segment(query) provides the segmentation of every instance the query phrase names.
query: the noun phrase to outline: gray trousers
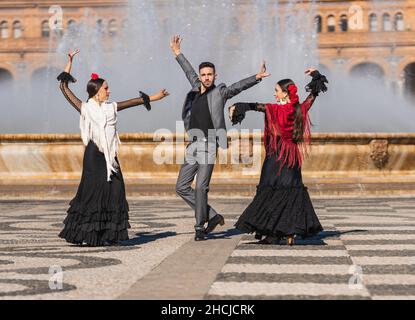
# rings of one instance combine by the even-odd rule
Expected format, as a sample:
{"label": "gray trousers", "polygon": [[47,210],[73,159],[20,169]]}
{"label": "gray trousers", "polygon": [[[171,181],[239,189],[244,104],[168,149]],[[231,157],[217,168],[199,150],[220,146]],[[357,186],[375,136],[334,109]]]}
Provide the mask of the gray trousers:
{"label": "gray trousers", "polygon": [[[204,230],[204,224],[210,219],[214,217],[217,213],[212,207],[208,205],[208,198],[209,186],[216,158],[217,147],[216,142],[193,142],[187,146],[186,151],[185,162],[181,167],[176,186],[176,192],[191,208],[195,210],[195,217],[196,219],[195,230]],[[196,185],[194,190],[192,187],[194,179],[196,175]]]}

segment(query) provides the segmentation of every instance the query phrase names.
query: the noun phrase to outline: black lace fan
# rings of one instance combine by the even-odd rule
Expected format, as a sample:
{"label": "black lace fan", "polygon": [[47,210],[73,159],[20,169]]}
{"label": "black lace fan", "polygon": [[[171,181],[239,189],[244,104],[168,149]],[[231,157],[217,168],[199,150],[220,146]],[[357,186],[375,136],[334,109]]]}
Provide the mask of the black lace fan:
{"label": "black lace fan", "polygon": [[313,71],[311,74],[312,78],[312,80],[305,88],[307,92],[310,92],[317,97],[320,92],[326,92],[327,88],[326,83],[328,83],[327,77],[321,74],[317,71]]}

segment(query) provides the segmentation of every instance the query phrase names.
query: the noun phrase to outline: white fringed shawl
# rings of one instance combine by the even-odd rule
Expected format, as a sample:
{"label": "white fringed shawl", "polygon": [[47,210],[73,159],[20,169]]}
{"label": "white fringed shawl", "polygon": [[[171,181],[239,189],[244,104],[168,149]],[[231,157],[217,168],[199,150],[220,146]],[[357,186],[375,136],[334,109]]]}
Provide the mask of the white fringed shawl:
{"label": "white fringed shawl", "polygon": [[118,165],[115,160],[118,150],[118,145],[120,142],[116,127],[117,119],[117,103],[113,102],[114,103],[105,102],[100,105],[93,99],[89,99],[89,101],[82,104],[81,110],[80,125],[82,140],[86,147],[90,141],[93,141],[97,146],[100,152],[104,153],[107,169],[107,181],[111,181],[111,174],[113,171],[117,173]]}

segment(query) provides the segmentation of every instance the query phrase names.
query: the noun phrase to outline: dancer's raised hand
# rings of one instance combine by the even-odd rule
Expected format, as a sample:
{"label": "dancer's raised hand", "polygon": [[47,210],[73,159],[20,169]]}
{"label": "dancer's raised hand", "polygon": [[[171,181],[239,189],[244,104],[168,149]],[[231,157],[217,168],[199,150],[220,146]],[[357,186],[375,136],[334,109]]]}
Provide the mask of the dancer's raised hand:
{"label": "dancer's raised hand", "polygon": [[265,78],[271,76],[271,74],[267,73],[266,72],[266,64],[264,60],[261,65],[261,67],[259,72],[256,76],[256,79],[259,80],[263,78]]}
{"label": "dancer's raised hand", "polygon": [[314,68],[308,68],[305,72],[306,74],[311,75],[312,71],[313,72],[318,70]]}
{"label": "dancer's raised hand", "polygon": [[181,51],[180,47],[182,40],[179,35],[175,35],[172,39],[170,43],[170,46],[172,50],[176,57],[177,56],[181,53]]}
{"label": "dancer's raised hand", "polygon": [[74,56],[78,54],[80,51],[77,49],[75,49],[75,50],[68,53],[68,56],[70,60],[73,60]]}
{"label": "dancer's raised hand", "polygon": [[165,89],[160,90],[157,94],[154,94],[156,95],[150,97],[150,101],[157,101],[162,99],[170,95],[168,91]]}
{"label": "dancer's raised hand", "polygon": [[75,55],[76,55],[80,52],[77,48],[76,50],[69,52],[68,55],[69,58],[66,66],[64,70],[65,72],[69,73],[71,72],[72,64],[73,59]]}

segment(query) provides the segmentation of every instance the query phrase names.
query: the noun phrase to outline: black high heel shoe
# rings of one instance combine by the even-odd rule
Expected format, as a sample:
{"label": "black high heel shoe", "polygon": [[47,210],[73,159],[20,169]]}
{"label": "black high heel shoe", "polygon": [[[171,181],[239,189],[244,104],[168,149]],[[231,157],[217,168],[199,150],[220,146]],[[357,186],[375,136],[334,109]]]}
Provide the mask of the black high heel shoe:
{"label": "black high heel shoe", "polygon": [[263,237],[261,234],[257,233],[255,235],[255,239],[258,240],[262,240],[262,236]]}

